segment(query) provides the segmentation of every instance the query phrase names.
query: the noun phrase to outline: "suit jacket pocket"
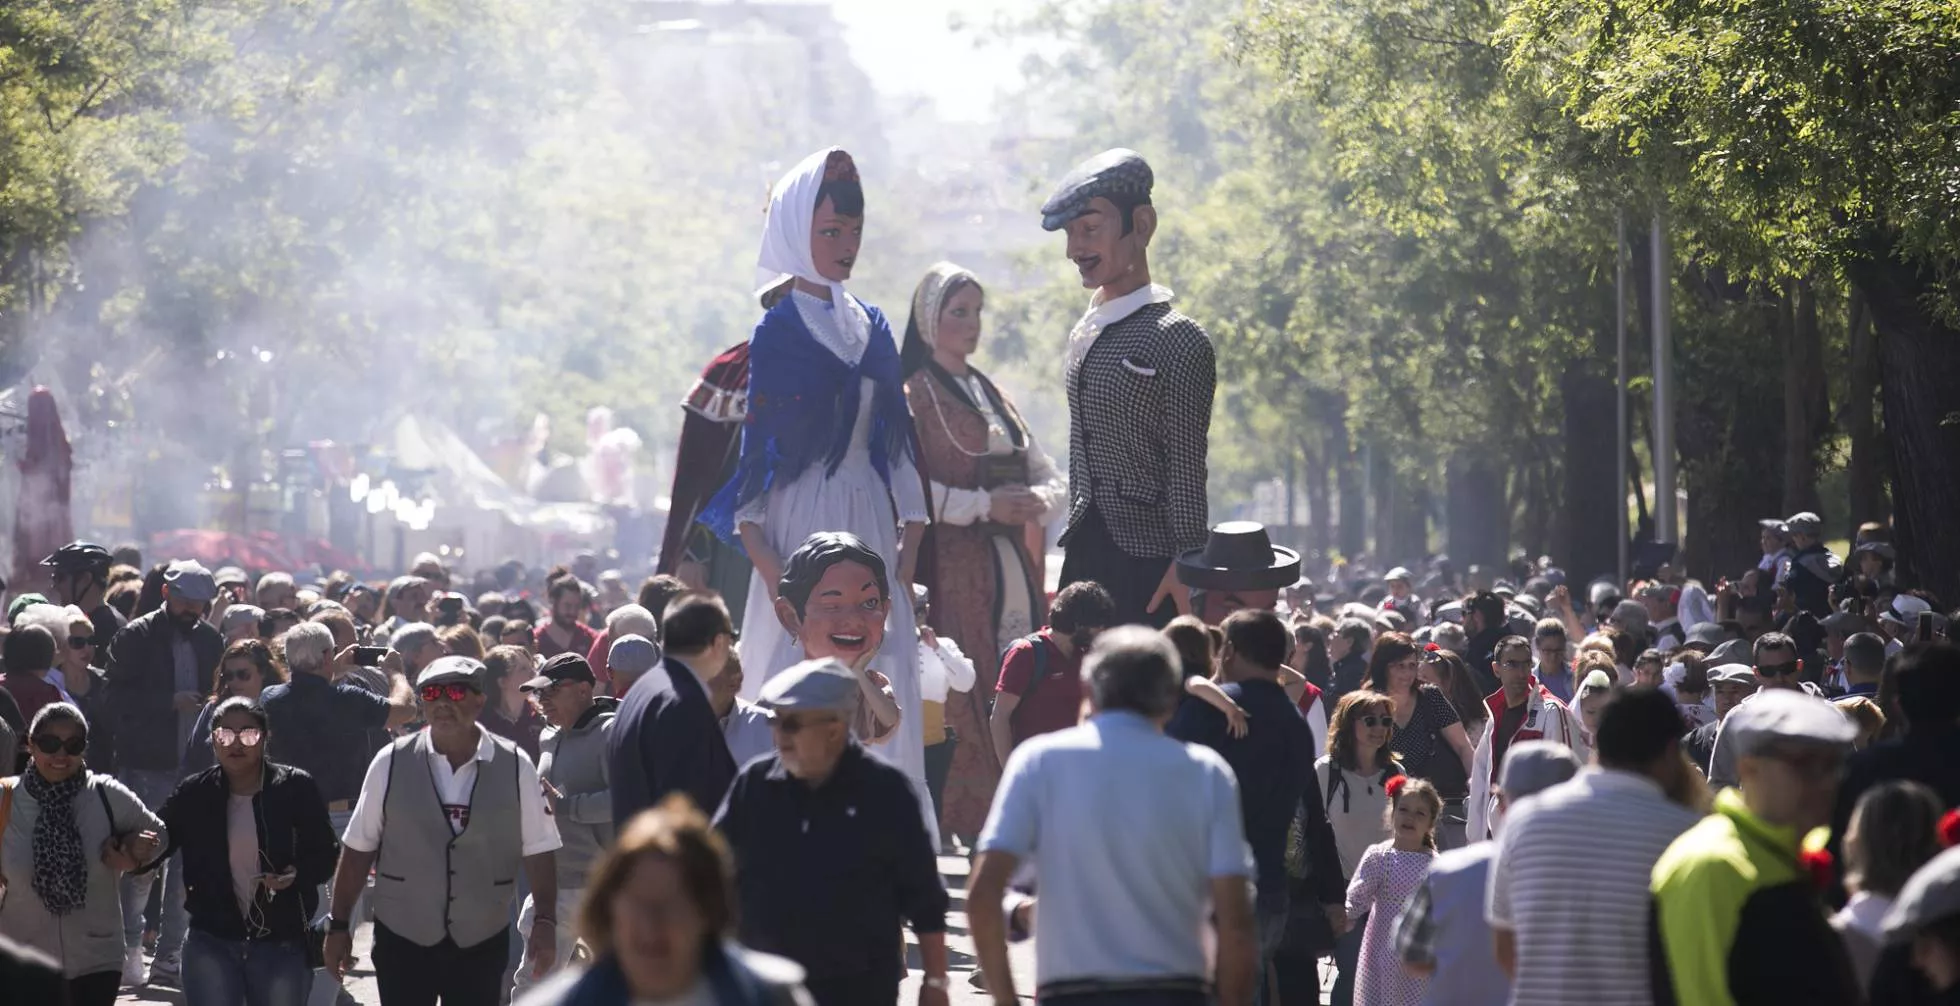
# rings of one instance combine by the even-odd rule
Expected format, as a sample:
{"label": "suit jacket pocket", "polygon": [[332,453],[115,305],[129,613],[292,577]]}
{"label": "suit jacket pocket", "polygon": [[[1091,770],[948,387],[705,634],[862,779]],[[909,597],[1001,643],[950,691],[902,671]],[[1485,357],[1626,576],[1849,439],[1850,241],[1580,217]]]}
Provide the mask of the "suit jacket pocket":
{"label": "suit jacket pocket", "polygon": [[1120,362],[1123,369],[1138,377],[1147,378],[1155,378],[1158,374],[1153,362],[1145,358],[1137,356],[1124,357]]}

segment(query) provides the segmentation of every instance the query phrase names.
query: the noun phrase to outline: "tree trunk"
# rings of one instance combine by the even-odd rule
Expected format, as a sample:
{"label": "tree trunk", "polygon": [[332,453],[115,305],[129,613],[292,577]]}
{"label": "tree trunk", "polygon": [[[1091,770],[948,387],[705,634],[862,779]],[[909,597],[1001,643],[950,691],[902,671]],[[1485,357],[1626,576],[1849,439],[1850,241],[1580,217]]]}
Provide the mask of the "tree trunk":
{"label": "tree trunk", "polygon": [[1928,313],[1925,299],[1934,289],[1930,275],[1889,255],[1889,243],[1879,238],[1870,257],[1849,263],[1850,279],[1863,290],[1876,334],[1885,440],[1892,460],[1894,521],[1901,584],[1924,587],[1948,602],[1960,597],[1960,523],[1953,519],[1960,510],[1960,333]]}
{"label": "tree trunk", "polygon": [[1367,492],[1358,451],[1351,439],[1345,420],[1345,403],[1333,410],[1329,427],[1329,454],[1336,462],[1336,480],[1339,499],[1339,518],[1338,537],[1340,554],[1350,562],[1366,552],[1367,533]]}
{"label": "tree trunk", "polygon": [[1493,568],[1504,565],[1509,542],[1508,511],[1502,470],[1488,458],[1480,456],[1469,457],[1458,455],[1447,460],[1445,466],[1445,549],[1459,569],[1471,562]]}
{"label": "tree trunk", "polygon": [[1783,469],[1781,514],[1819,510],[1816,464],[1821,439],[1828,430],[1828,403],[1824,386],[1822,342],[1818,324],[1815,291],[1809,281],[1803,279],[1782,295],[1783,346]]}
{"label": "tree trunk", "polygon": [[1615,492],[1625,492],[1617,483],[1618,475],[1613,445],[1617,437],[1614,389],[1610,353],[1599,359],[1574,359],[1561,376],[1561,395],[1565,413],[1562,440],[1564,446],[1563,489],[1556,519],[1558,544],[1553,553],[1577,596],[1584,584],[1601,575],[1612,575],[1616,570],[1618,542],[1626,530],[1616,527]]}
{"label": "tree trunk", "polygon": [[1308,529],[1307,542],[1308,554],[1316,568],[1324,561],[1333,546],[1331,485],[1332,451],[1324,439],[1316,450],[1304,437],[1300,448],[1304,455]]}
{"label": "tree trunk", "polygon": [[1843,525],[1848,540],[1854,539],[1858,525],[1866,521],[1886,520],[1885,487],[1880,468],[1883,447],[1880,443],[1875,413],[1875,401],[1878,383],[1876,342],[1870,324],[1870,314],[1862,290],[1854,285],[1850,293],[1847,335],[1849,354],[1845,423],[1850,445],[1848,472],[1850,510]]}

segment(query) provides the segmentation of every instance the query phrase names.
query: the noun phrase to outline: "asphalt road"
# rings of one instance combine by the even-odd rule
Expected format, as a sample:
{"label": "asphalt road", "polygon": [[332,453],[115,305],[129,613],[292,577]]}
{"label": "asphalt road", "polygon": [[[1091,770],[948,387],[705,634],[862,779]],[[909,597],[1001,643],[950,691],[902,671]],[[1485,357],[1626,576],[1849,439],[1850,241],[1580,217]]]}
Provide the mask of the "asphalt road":
{"label": "asphalt road", "polygon": [[[940,866],[953,901],[948,920],[949,954],[952,983],[950,1001],[957,1006],[985,1006],[992,1000],[971,981],[977,973],[977,961],[967,929],[964,894],[968,865],[964,857],[941,857]],[[342,999],[342,1006],[350,1001],[365,1006],[379,1006],[380,1001],[369,963],[370,927],[363,926],[356,932],[355,953],[360,960],[344,987],[349,996]],[[1022,1001],[1032,1001],[1034,969],[1032,942],[1010,947],[1010,955]],[[135,991],[126,990],[117,1003],[186,1003],[182,994],[176,990],[150,987]],[[921,976],[916,940],[907,932],[910,970],[901,990],[900,1004],[916,1003]]]}

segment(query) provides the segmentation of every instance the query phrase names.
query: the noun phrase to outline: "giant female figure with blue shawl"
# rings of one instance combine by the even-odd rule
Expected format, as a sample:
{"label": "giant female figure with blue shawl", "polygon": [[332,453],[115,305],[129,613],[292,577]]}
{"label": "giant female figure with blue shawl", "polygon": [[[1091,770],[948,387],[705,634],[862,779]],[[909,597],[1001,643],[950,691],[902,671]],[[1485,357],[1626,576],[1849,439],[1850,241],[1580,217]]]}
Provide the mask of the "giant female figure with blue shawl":
{"label": "giant female figure with blue shawl", "polygon": [[[814,154],[785,175],[774,188],[758,262],[759,296],[768,309],[750,339],[749,400],[737,470],[699,518],[725,540],[740,540],[755,566],[743,622],[744,695],[753,698],[767,678],[803,659],[797,643],[780,625],[774,608],[783,561],[813,532],[850,531],[878,551],[898,578],[890,595],[907,598],[927,511],[895,339],[883,314],[845,291],[861,239],[863,195],[852,159],[836,148]],[[916,631],[909,603],[891,603],[885,642],[873,666],[889,680],[902,714],[898,734],[878,749],[924,787]],[[847,654],[852,640],[827,641]]]}

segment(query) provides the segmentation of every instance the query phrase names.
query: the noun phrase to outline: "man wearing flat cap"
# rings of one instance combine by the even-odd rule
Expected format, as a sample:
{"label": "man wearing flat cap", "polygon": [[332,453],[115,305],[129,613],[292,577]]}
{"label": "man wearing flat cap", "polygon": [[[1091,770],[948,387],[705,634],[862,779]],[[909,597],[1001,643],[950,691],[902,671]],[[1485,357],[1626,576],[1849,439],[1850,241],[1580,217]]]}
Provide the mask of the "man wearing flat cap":
{"label": "man wearing flat cap", "polygon": [[1852,722],[1828,702],[1791,689],[1766,690],[1740,706],[1725,720],[1724,735],[1734,738],[1740,787],[1719,792],[1713,813],[1679,836],[1656,863],[1651,878],[1657,940],[1653,990],[1656,1003],[1857,1003],[1863,998],[1842,940],[1829,925],[1814,881],[1800,856],[1805,835],[1830,821],[1840,771],[1857,732]]}
{"label": "man wearing flat cap", "polygon": [[749,947],[788,957],[806,968],[806,987],[818,1006],[895,1005],[906,964],[894,938],[907,921],[918,936],[925,975],[919,1002],[928,1006],[947,1003],[946,913],[949,900],[936,865],[937,846],[926,828],[921,798],[906,773],[862,747],[850,725],[860,702],[859,677],[840,660],[806,660],[770,678],[759,693],[758,704],[771,711],[776,752],[751,762],[736,777],[714,820],[735,858],[741,941]]}
{"label": "man wearing flat cap", "polygon": [[1070,413],[1070,509],[1062,541],[1065,552],[1062,584],[1095,580],[1114,595],[1119,623],[1140,622],[1160,627],[1191,606],[1176,577],[1174,557],[1206,545],[1208,432],[1215,386],[1215,353],[1204,328],[1171,308],[1172,290],[1152,283],[1147,250],[1157,226],[1151,167],[1134,151],[1113,148],[1075,167],[1042,208],[1044,230],[1067,232],[1066,252],[1092,296],[1089,309],[1069,334],[1065,374]]}
{"label": "man wearing flat cap", "polygon": [[483,663],[465,656],[445,656],[432,661],[416,678],[416,688],[428,726],[381,749],[371,762],[346,831],[332,887],[331,912],[323,950],[328,973],[338,982],[351,966],[353,907],[373,869],[376,884],[370,900],[375,920],[372,957],[380,999],[385,1003],[495,1003],[500,997],[509,954],[509,920],[520,867],[538,907],[523,954],[537,978],[556,961],[555,928],[573,922],[550,913],[558,901],[554,856],[562,841],[530,757],[511,742],[479,726],[486,674]]}
{"label": "man wearing flat cap", "polygon": [[1822,522],[1816,513],[1804,512],[1792,516],[1784,522],[1794,552],[1787,566],[1777,578],[1776,586],[1790,591],[1799,611],[1805,611],[1821,618],[1831,614],[1829,591],[1843,576],[1842,560],[1825,546],[1821,538]]}

